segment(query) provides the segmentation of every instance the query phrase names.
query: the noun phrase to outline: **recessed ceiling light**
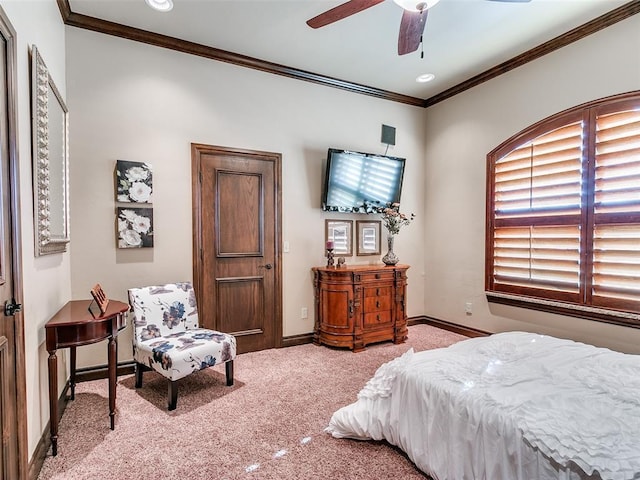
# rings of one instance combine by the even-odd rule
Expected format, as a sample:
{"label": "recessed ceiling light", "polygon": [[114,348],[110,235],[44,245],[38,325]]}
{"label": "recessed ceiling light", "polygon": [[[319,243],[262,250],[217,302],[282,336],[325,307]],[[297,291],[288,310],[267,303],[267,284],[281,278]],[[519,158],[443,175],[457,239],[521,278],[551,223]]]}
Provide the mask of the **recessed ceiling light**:
{"label": "recessed ceiling light", "polygon": [[172,0],[145,0],[148,6],[149,6],[154,9],[162,12],[166,12],[170,11],[173,7],[173,3]]}
{"label": "recessed ceiling light", "polygon": [[420,75],[416,78],[416,82],[423,83],[429,82],[435,79],[435,75],[431,73],[427,73],[425,74]]}

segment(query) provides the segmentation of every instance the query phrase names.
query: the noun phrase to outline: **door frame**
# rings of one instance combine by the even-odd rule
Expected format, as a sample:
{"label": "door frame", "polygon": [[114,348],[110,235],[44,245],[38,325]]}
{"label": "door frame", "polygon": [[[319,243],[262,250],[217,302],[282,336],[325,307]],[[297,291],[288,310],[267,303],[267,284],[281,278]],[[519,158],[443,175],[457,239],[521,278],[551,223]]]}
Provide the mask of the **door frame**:
{"label": "door frame", "polygon": [[[10,266],[12,270],[13,294],[16,303],[23,304],[22,251],[20,212],[20,193],[19,158],[17,145],[18,141],[17,79],[17,57],[16,32],[9,20],[4,10],[0,6],[0,31],[7,43],[7,95],[9,174],[10,196],[10,221],[12,248],[12,255],[10,261]],[[26,368],[24,322],[23,314],[19,311],[14,317],[5,317],[4,321],[9,321],[13,318],[16,386],[17,426],[18,444],[18,478],[26,480],[28,472],[28,445],[26,375]]]}
{"label": "door frame", "polygon": [[267,156],[269,162],[274,164],[275,200],[274,211],[275,260],[274,277],[274,343],[273,348],[281,348],[283,340],[283,315],[282,248],[282,219],[281,184],[282,180],[281,155],[277,153],[203,144],[191,143],[192,171],[192,195],[193,249],[192,255],[193,271],[193,281],[196,298],[202,298],[201,277],[203,273],[202,255],[203,245],[201,217],[201,155],[205,154],[238,155],[253,157],[257,161]]}

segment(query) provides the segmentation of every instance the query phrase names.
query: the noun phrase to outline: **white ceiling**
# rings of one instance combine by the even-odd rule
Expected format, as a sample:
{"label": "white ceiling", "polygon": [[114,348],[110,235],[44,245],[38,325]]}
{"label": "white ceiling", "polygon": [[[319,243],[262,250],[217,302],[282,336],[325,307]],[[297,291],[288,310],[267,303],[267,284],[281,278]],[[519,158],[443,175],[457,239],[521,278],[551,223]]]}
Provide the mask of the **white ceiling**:
{"label": "white ceiling", "polygon": [[[442,0],[429,10],[424,37],[424,58],[420,58],[420,50],[404,56],[397,56],[397,40],[402,9],[390,0],[323,28],[313,29],[305,25],[307,20],[343,2],[339,0],[174,0],[174,9],[167,13],[154,12],[141,0],[69,0],[71,11],[279,64],[387,91],[424,99],[431,97],[470,78],[625,4],[629,0],[533,0],[529,3],[503,3],[485,0]],[[415,78],[422,73],[434,73],[437,79],[427,84],[416,83]]]}

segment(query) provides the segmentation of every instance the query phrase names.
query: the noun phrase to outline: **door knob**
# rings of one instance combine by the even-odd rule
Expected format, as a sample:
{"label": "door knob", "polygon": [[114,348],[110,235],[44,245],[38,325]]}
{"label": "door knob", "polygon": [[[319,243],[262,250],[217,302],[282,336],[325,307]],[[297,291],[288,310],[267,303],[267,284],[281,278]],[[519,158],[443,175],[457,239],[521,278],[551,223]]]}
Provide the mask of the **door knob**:
{"label": "door knob", "polygon": [[270,263],[267,264],[258,266],[260,267],[258,268],[266,268],[264,269],[269,270],[273,268],[273,265]]}
{"label": "door knob", "polygon": [[22,304],[17,304],[14,299],[10,301],[5,301],[4,312],[5,316],[13,316],[17,313],[21,311],[22,307]]}

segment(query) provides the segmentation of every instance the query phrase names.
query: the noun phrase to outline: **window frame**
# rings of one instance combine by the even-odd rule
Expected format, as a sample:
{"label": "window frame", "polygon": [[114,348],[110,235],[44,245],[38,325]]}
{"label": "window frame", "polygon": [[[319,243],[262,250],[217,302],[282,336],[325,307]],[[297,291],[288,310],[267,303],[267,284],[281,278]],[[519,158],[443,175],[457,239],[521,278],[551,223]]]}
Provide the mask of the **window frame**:
{"label": "window frame", "polygon": [[[594,213],[595,182],[593,177],[595,170],[595,129],[593,125],[599,115],[640,108],[640,91],[634,91],[585,103],[550,116],[526,128],[505,141],[487,154],[485,266],[485,293],[489,302],[531,309],[633,327],[640,328],[640,309],[630,301],[597,300],[594,305],[592,298],[593,236],[595,224],[610,223],[629,223],[640,226],[640,212],[630,213]],[[565,214],[538,217],[532,216],[516,218],[497,218],[495,210],[496,200],[494,191],[496,176],[496,162],[521,146],[539,137],[576,121],[583,121],[582,152],[582,165],[590,165],[581,171],[582,197],[579,214]],[[556,225],[564,219],[563,225],[569,225],[568,221],[577,221],[581,228],[588,232],[580,235],[579,293],[573,293],[529,286],[505,286],[495,279],[494,263],[495,229],[506,226],[533,226]],[[594,220],[597,214],[598,222]]]}

